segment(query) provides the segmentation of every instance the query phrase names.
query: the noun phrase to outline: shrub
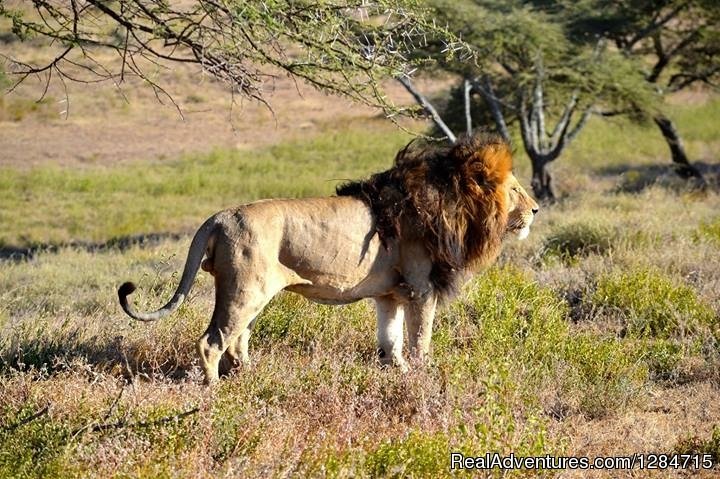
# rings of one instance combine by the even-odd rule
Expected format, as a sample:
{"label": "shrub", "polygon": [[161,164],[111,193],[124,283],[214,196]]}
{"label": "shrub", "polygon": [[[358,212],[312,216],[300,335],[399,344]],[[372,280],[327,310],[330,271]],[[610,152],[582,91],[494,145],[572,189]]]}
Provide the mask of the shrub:
{"label": "shrub", "polygon": [[0,428],[0,477],[68,477],[74,475],[71,467],[63,457],[67,452],[66,443],[72,432],[68,425],[52,419],[48,414],[40,414],[43,409],[39,404],[28,403],[19,411],[12,413],[6,408],[0,413],[1,422],[8,425]]}
{"label": "shrub", "polygon": [[616,310],[627,326],[627,334],[633,337],[645,337],[649,336],[663,338],[682,337],[717,324],[717,317],[709,306],[699,299],[695,290],[686,285],[677,285],[669,278],[657,271],[648,269],[627,272],[616,272],[602,276],[599,280],[593,299],[595,305]]}
{"label": "shrub", "polygon": [[573,223],[559,227],[546,238],[543,245],[543,256],[550,257],[558,257],[564,260],[568,260],[579,256],[583,256],[591,254],[601,254],[607,251],[611,248],[616,235],[609,227],[597,224],[583,223]]}
{"label": "shrub", "polygon": [[704,239],[712,242],[716,244],[716,245],[720,245],[720,217],[712,221],[708,222],[701,222],[695,234],[695,239]]}
{"label": "shrub", "polygon": [[568,333],[566,321],[568,310],[567,304],[552,291],[541,286],[519,270],[511,267],[492,268],[477,278],[470,284],[465,299],[454,304],[439,320],[441,326],[433,342],[438,349],[448,348],[452,354],[459,349],[471,349],[475,358],[489,359],[513,357],[518,361],[533,361],[540,367],[550,358],[557,342],[562,341]]}
{"label": "shrub", "polygon": [[642,389],[647,378],[647,366],[638,358],[632,345],[615,338],[604,338],[591,334],[580,334],[569,338],[561,347],[564,368],[555,368],[561,375],[561,392],[569,406],[591,418],[603,417],[614,411],[633,403]]}
{"label": "shrub", "polygon": [[720,425],[714,425],[711,435],[707,440],[703,440],[699,437],[694,435],[683,439],[679,441],[675,448],[675,452],[682,454],[696,454],[703,455],[707,454],[712,456],[714,465],[720,463]]}
{"label": "shrub", "polygon": [[648,366],[652,379],[659,380],[671,380],[676,376],[679,363],[683,359],[685,352],[683,346],[675,340],[663,339],[654,339],[652,340],[645,340],[641,346],[642,355]]}
{"label": "shrub", "polygon": [[438,330],[435,340],[436,347],[452,349],[447,354],[459,362],[464,373],[487,374],[489,370],[507,367],[520,394],[526,402],[537,404],[548,388],[555,387],[563,407],[594,417],[603,415],[633,401],[647,380],[647,367],[628,344],[613,338],[606,338],[593,334],[578,334],[571,331],[567,321],[569,310],[567,303],[548,288],[543,287],[516,269],[506,267],[491,269],[472,284],[465,301],[458,303],[441,319],[442,327]]}

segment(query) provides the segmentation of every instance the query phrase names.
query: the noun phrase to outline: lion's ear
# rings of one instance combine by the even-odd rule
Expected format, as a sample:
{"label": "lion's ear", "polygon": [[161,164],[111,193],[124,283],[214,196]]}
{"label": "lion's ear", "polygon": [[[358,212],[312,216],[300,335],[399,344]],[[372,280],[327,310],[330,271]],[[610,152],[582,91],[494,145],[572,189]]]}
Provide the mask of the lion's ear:
{"label": "lion's ear", "polygon": [[512,157],[510,147],[502,138],[497,135],[480,133],[473,136],[462,137],[452,148],[449,155],[464,172],[465,177],[476,177],[478,182],[490,185],[499,185],[506,181],[512,170]]}
{"label": "lion's ear", "polygon": [[469,153],[464,162],[465,171],[468,175],[474,177],[479,184],[484,184],[493,187],[504,183],[512,172],[512,158],[509,146],[505,142],[499,141],[476,144],[476,148],[470,152],[465,149],[464,153]]}
{"label": "lion's ear", "polygon": [[509,146],[503,142],[487,144],[478,152],[484,170],[486,181],[500,185],[506,181],[512,170],[512,158]]}

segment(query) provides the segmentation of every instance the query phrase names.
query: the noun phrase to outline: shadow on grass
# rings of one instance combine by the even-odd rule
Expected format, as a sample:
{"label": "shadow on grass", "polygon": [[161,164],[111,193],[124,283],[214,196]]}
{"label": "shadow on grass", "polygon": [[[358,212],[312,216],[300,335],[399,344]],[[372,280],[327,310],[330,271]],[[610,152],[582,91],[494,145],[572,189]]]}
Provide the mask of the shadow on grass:
{"label": "shadow on grass", "polygon": [[139,378],[169,381],[182,381],[188,378],[195,369],[192,364],[192,359],[167,345],[155,350],[151,344],[130,342],[124,336],[116,336],[109,341],[98,339],[81,340],[81,331],[76,331],[48,341],[21,341],[0,352],[0,375],[5,375],[15,371],[35,371],[50,375],[70,370],[85,369],[91,376],[98,372],[108,373],[130,380]]}
{"label": "shadow on grass", "polygon": [[[675,166],[671,164],[665,165],[644,165],[638,166],[620,165],[599,168],[594,171],[601,176],[612,177],[620,176],[620,180],[615,190],[616,192],[631,193],[638,193],[652,186],[661,186],[676,191],[700,190],[701,186],[695,178],[684,179],[680,177]],[[720,190],[720,164],[699,161],[693,163],[703,176],[706,182],[705,188],[711,190]]]}
{"label": "shadow on grass", "polygon": [[136,246],[141,247],[148,247],[156,245],[165,240],[178,240],[186,235],[179,233],[162,232],[160,233],[152,233],[132,235],[117,237],[104,242],[73,241],[53,244],[54,243],[44,243],[34,244],[27,246],[0,245],[0,260],[15,261],[20,261],[32,259],[39,253],[56,253],[63,249],[69,248],[76,249],[85,250],[89,252],[100,252],[110,250],[124,251]]}

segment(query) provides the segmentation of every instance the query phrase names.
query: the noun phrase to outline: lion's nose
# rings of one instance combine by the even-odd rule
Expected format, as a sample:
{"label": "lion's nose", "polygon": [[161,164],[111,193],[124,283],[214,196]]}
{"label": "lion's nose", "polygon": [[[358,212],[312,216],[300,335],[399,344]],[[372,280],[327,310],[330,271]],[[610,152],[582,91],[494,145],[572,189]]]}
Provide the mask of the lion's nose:
{"label": "lion's nose", "polygon": [[539,212],[539,208],[537,207],[533,208],[532,207],[532,212],[534,215],[538,213]]}

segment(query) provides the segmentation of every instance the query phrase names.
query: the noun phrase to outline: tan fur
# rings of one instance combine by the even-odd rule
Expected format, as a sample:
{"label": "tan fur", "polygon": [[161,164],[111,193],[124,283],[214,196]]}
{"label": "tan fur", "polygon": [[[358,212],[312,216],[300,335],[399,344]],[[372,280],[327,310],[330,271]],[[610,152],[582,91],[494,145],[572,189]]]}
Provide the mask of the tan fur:
{"label": "tan fur", "polygon": [[[194,238],[178,290],[166,306],[152,313],[137,313],[127,301],[127,296],[135,289],[131,283],[124,284],[119,291],[121,305],[127,314],[139,320],[155,320],[175,310],[187,295],[205,253],[207,257],[201,265],[214,276],[216,293],[215,307],[210,324],[197,345],[207,384],[212,382],[235,366],[249,362],[248,342],[253,321],[272,297],[282,290],[296,292],[314,301],[329,304],[344,304],[371,297],[376,302],[378,351],[382,363],[407,367],[402,355],[404,325],[407,331],[409,350],[413,356],[421,359],[429,353],[432,324],[438,299],[431,280],[433,257],[424,238],[410,235],[389,239],[385,245],[380,239],[374,215],[366,203],[350,195],[327,198],[261,201],[218,213],[205,222]],[[522,188],[512,174],[508,173],[492,192],[474,193],[481,203],[486,196],[493,204],[492,211],[501,214],[505,232],[517,234],[528,230],[538,206]],[[465,205],[476,214],[487,214],[488,204]],[[479,266],[470,261],[467,265],[468,272]],[[482,244],[482,239],[473,238],[473,244]],[[482,222],[484,218],[470,218]]]}

